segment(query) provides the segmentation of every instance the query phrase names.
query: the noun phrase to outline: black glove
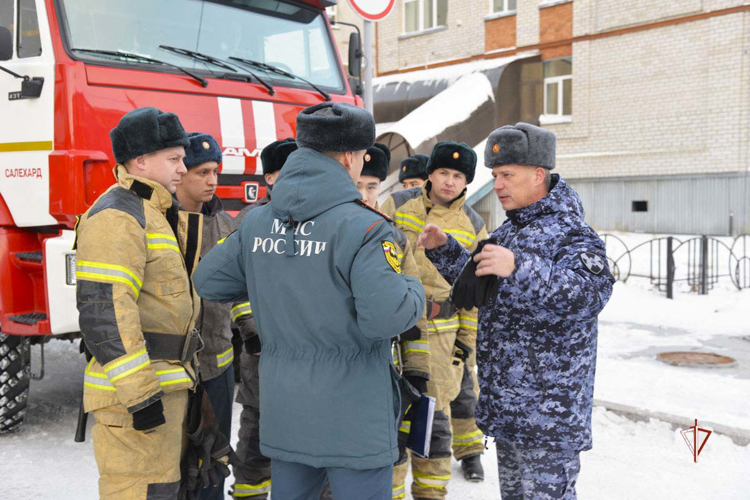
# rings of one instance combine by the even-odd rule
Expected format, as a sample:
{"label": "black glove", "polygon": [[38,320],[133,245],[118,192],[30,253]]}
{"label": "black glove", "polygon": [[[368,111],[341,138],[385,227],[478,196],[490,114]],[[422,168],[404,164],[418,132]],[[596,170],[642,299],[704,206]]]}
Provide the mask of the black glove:
{"label": "black glove", "polygon": [[490,299],[497,295],[499,283],[496,275],[488,275],[480,277],[475,276],[477,264],[473,259],[476,254],[480,253],[485,244],[490,240],[484,240],[478,244],[476,249],[471,255],[451,289],[450,300],[457,308],[467,310],[487,304]]}
{"label": "black glove", "polygon": [[414,341],[419,340],[422,338],[421,334],[421,330],[416,325],[408,330],[400,334],[398,338],[392,340],[405,341]]}
{"label": "black glove", "polygon": [[259,335],[256,334],[249,338],[243,342],[245,350],[247,354],[254,355],[261,352],[261,344],[260,340]]}
{"label": "black glove", "polygon": [[132,414],[133,420],[133,426],[135,430],[144,431],[152,429],[166,422],[163,412],[163,404],[161,400],[157,400],[156,402],[137,411]]}
{"label": "black glove", "polygon": [[209,399],[202,386],[199,385],[195,392],[191,396],[188,407],[188,449],[182,464],[183,478],[181,487],[182,497],[188,499],[197,498],[201,490],[210,484],[217,485],[220,479],[228,477],[230,473],[229,464],[235,465],[239,462],[226,437],[219,431],[214,412]]}
{"label": "black glove", "polygon": [[421,394],[426,394],[427,390],[427,379],[423,377],[418,375],[409,374],[404,376],[409,383]]}

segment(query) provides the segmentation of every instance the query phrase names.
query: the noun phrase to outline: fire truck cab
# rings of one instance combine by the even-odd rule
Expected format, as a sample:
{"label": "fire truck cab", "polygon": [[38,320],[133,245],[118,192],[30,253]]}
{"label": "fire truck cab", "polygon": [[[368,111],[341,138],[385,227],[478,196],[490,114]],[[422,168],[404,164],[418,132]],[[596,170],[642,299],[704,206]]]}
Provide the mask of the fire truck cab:
{"label": "fire truck cab", "polygon": [[[295,136],[295,117],[302,108],[328,100],[363,105],[339,58],[325,9],[336,1],[323,0],[0,0],[0,433],[15,426],[22,420],[29,386],[29,345],[57,338],[72,339],[80,335],[75,293],[76,256],[73,247],[75,220],[115,181],[109,132],[126,112],[149,105],[178,115],[186,130],[211,133],[222,147],[223,161],[217,193],[229,211],[235,211],[265,195],[260,158],[260,150],[273,141]],[[359,67],[360,60],[350,58],[349,68]]]}

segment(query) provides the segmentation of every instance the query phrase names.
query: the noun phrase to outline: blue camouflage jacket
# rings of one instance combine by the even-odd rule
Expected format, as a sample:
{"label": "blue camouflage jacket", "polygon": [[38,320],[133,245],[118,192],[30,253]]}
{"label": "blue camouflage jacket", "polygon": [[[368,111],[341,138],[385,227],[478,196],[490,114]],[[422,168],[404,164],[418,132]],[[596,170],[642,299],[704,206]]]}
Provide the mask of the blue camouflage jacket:
{"label": "blue camouflage jacket", "polygon": [[[476,415],[478,425],[489,435],[527,447],[582,450],[591,449],[591,420],[596,359],[598,315],[610,298],[614,280],[608,268],[604,243],[586,223],[580,197],[555,173],[552,189],[546,197],[529,206],[507,212],[507,220],[491,234],[489,241],[507,248],[514,253],[516,270],[507,278],[500,278],[498,295],[486,305],[480,308],[477,347],[480,394]],[[427,255],[450,284],[457,279],[470,254],[450,236],[447,245],[427,251]]]}
{"label": "blue camouflage jacket", "polygon": [[417,324],[425,304],[424,291],[418,279],[401,275],[391,225],[379,214],[365,207],[351,178],[340,162],[308,148],[300,148],[289,157],[274,186],[272,202],[247,212],[239,230],[215,247],[202,259],[194,275],[195,290],[205,299],[224,302],[250,299],[262,346],[259,367],[260,401],[260,450],[267,457],[319,467],[376,468],[391,465],[398,457],[396,434],[400,409],[398,377],[391,359],[390,339]]}

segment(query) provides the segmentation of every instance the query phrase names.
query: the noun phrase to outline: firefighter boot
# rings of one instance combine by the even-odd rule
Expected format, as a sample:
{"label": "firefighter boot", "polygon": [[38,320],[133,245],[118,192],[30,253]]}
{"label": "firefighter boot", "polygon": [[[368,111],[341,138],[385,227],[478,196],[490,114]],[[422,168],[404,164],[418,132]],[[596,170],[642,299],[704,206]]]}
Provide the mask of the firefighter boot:
{"label": "firefighter boot", "polygon": [[468,456],[461,460],[461,466],[466,480],[472,482],[480,482],[484,480],[484,471],[481,462],[481,454],[475,454],[477,455]]}

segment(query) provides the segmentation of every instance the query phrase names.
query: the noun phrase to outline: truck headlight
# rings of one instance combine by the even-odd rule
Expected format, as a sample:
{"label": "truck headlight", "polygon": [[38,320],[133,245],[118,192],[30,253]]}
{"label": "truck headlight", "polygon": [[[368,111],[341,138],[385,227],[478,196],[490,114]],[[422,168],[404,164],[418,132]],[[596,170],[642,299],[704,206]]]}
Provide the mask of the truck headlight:
{"label": "truck headlight", "polygon": [[76,258],[76,254],[66,254],[66,281],[67,285],[76,286],[76,264],[77,260]]}

